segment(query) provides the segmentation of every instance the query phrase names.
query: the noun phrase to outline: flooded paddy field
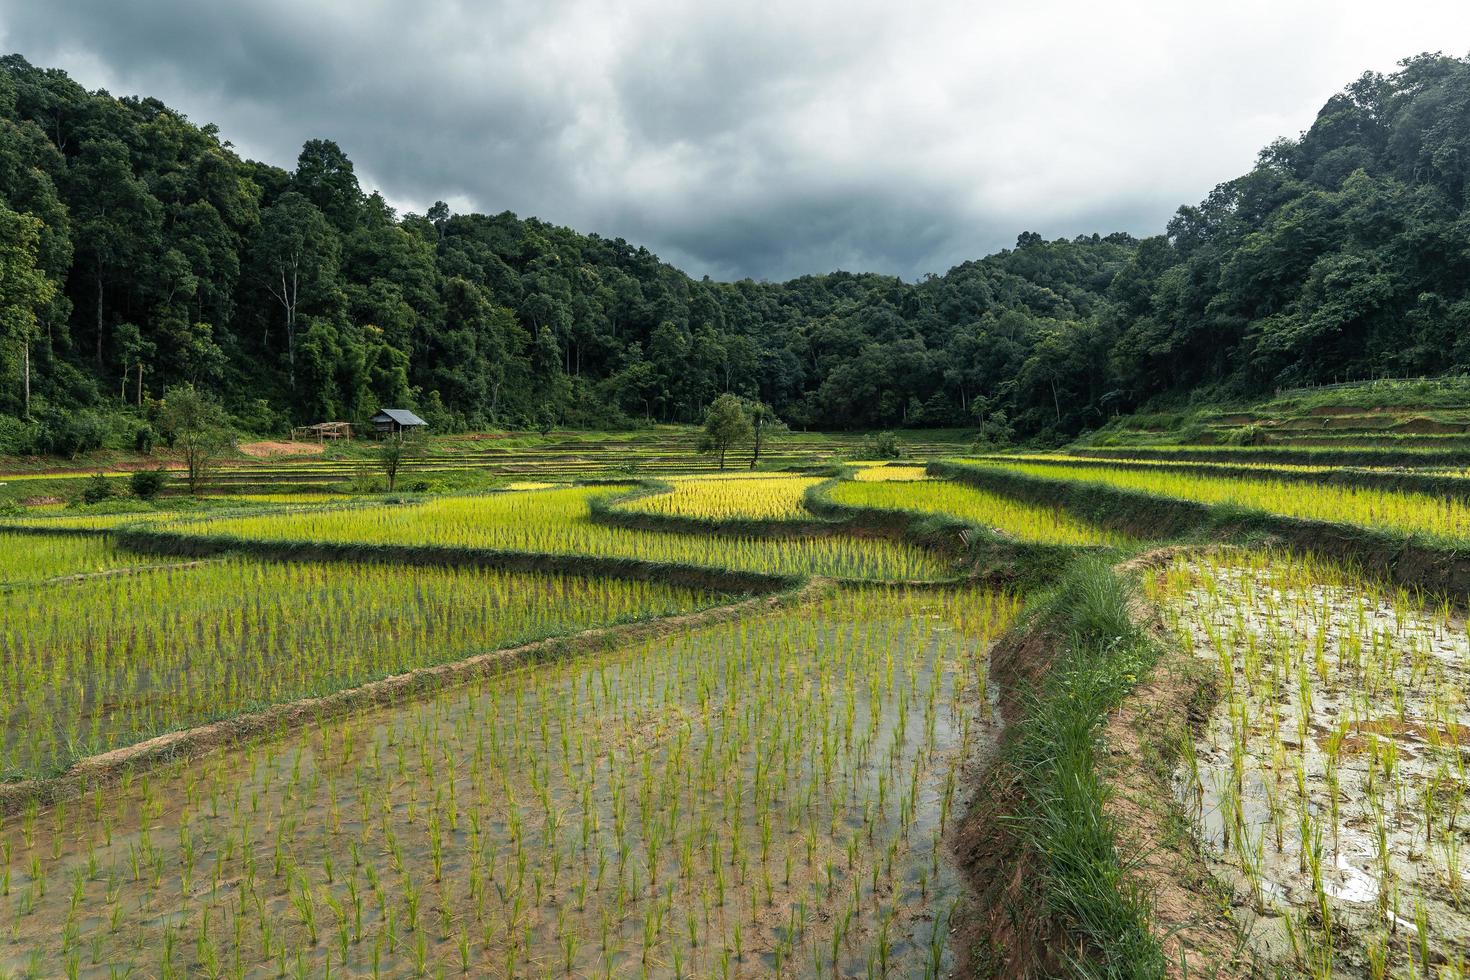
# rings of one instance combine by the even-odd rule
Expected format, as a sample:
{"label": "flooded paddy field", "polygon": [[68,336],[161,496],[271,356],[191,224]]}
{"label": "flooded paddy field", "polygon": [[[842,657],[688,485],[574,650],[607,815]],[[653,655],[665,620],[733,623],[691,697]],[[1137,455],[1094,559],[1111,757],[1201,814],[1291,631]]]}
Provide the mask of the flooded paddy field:
{"label": "flooded paddy field", "polygon": [[156,565],[162,559],[121,552],[103,538],[16,536],[23,550],[0,563],[0,575],[74,573],[0,591],[0,778],[44,775],[78,757],[103,752],[167,732],[520,643],[595,627],[688,612],[730,600],[723,594],[658,583],[459,568],[316,562],[275,562],[238,558]]}
{"label": "flooded paddy field", "polygon": [[1470,650],[1464,618],[1448,606],[1373,585],[1333,565],[1279,554],[1225,553],[1214,557],[1182,556],[1147,584],[1185,648],[1219,667],[1219,698],[1197,739],[1187,747],[1179,789],[1216,873],[1235,888],[1249,948],[1262,962],[1311,976],[1464,976],[1470,940],[1466,748],[1470,746]]}
{"label": "flooded paddy field", "polygon": [[945,837],[962,803],[960,769],[995,738],[985,651],[1017,611],[1014,596],[972,588],[939,592],[877,587],[839,591],[812,604],[486,678],[413,705],[371,712],[131,776],[63,803],[31,806],[0,821],[0,972],[18,975],[207,976],[943,976],[949,970],[948,920],[965,887],[946,859]]}

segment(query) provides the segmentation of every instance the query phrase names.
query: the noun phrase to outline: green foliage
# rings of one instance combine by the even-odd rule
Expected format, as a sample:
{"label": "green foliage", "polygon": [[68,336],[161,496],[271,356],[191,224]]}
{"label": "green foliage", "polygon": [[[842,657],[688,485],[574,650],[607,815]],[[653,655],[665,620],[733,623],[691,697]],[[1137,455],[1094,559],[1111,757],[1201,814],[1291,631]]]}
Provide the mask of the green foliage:
{"label": "green foliage", "polygon": [[1246,446],[1255,446],[1265,444],[1265,432],[1260,426],[1252,424],[1232,429],[1226,435],[1224,440],[1227,445]]}
{"label": "green foliage", "polygon": [[206,393],[189,384],[167,391],[160,413],[160,426],[167,441],[182,456],[186,469],[186,479],[191,493],[197,496],[203,489],[210,473],[219,459],[234,446],[234,438],[228,426],[228,418],[219,404]]}
{"label": "green foliage", "polygon": [[902,458],[903,452],[901,444],[898,438],[893,432],[883,431],[869,436],[864,440],[861,452],[864,457],[869,459],[894,460]]}
{"label": "green foliage", "polygon": [[737,444],[753,438],[754,432],[751,420],[741,399],[734,395],[726,393],[713,400],[707,411],[698,445],[699,452],[718,455],[720,469],[724,470],[727,452]]}
{"label": "green foliage", "polygon": [[400,472],[412,461],[416,448],[410,438],[400,433],[395,433],[384,438],[377,448],[376,452],[378,464],[386,480],[386,488],[389,493],[394,492]]}
{"label": "green foliage", "polygon": [[745,400],[744,409],[752,429],[752,452],[750,468],[755,469],[759,463],[762,450],[769,448],[770,442],[781,434],[789,431],[787,426],[769,405],[756,400]]}
{"label": "green foliage", "polygon": [[111,482],[100,472],[87,479],[80,496],[80,501],[85,504],[98,504],[110,499],[115,496],[115,490]]}
{"label": "green foliage", "polygon": [[983,451],[1007,447],[1013,443],[1015,430],[1004,410],[996,410],[983,418],[971,447],[978,451]]}
{"label": "green foliage", "polygon": [[136,471],[129,477],[129,489],[134,496],[142,500],[151,500],[158,496],[167,482],[168,476],[167,472],[163,467]]}
{"label": "green foliage", "polygon": [[1050,912],[1084,943],[1084,962],[1073,964],[1079,974],[1121,978],[1164,977],[1165,958],[1150,929],[1150,908],[1142,886],[1129,878],[1127,862],[1118,850],[1113,823],[1105,808],[1109,790],[1099,766],[1097,734],[1110,712],[1153,664],[1158,652],[1136,631],[1128,611],[1130,588],[1104,562],[1086,558],[1073,566],[1056,588],[1032,609],[1034,626],[1058,633],[1064,648],[1041,691],[1034,698],[1013,751],[1012,765],[1021,774],[1026,809],[1015,825],[1041,862],[1041,896]]}

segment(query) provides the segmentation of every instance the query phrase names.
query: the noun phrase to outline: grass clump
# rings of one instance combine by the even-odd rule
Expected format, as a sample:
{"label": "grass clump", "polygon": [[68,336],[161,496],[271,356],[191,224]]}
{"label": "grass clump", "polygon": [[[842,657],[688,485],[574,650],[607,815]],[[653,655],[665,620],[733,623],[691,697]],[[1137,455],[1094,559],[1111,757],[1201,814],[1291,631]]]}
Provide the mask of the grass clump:
{"label": "grass clump", "polygon": [[1164,976],[1165,957],[1150,928],[1151,906],[1119,852],[1113,822],[1106,809],[1110,789],[1099,767],[1099,731],[1106,717],[1156,660],[1157,652],[1133,625],[1128,609],[1132,588],[1102,561],[1089,559],[1077,562],[1053,590],[1037,601],[1032,625],[1058,633],[1066,647],[1042,687],[1034,696],[1012,751],[1024,798],[1014,823],[1024,843],[1038,857],[1046,911],[1087,950],[1081,961],[1069,964],[1086,975],[1112,978]]}

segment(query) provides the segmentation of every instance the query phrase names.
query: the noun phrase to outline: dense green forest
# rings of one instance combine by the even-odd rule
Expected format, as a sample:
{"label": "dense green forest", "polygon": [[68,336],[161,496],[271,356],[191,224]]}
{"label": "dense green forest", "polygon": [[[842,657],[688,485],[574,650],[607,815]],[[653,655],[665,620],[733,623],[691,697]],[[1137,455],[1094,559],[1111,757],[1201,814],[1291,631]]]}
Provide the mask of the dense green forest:
{"label": "dense green forest", "polygon": [[1139,240],[1125,233],[1052,241],[1024,232],[1015,247],[915,283],[877,274],[835,272],[778,283],[694,280],[637,245],[505,214],[397,214],[356,179],[352,163],[330,139],[308,141],[291,171],[240,158],[213,125],[196,125],[153,98],[115,98],[13,55],[0,60],[0,452],[73,452],[140,433],[168,387],[189,382],[216,393],[247,431],[276,432],[293,422],[363,418],[385,403],[416,408],[440,431],[483,426],[613,426],[646,420],[693,421],[723,391],[760,399],[791,425],[830,428],[984,425],[994,436],[1059,440],[1151,401],[1247,396],[1286,384],[1470,369],[1470,61],[1436,55],[1408,59],[1394,75],[1366,74],[1328,102],[1306,134],[1267,146],[1252,170],[1178,212],[1163,234]]}

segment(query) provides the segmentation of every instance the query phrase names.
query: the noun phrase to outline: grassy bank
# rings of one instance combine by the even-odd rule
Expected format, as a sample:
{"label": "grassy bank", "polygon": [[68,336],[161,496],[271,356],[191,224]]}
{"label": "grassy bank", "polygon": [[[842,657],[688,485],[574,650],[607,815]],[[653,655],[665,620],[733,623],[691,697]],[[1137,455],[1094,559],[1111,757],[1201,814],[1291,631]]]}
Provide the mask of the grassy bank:
{"label": "grassy bank", "polygon": [[1135,628],[1128,613],[1132,587],[1098,558],[1086,557],[1074,564],[1055,587],[1030,602],[1022,630],[1031,637],[1044,636],[1053,661],[1050,667],[1035,665],[1042,679],[1025,694],[1021,715],[1001,766],[1014,795],[1012,812],[1002,821],[1029,872],[1012,898],[1026,907],[1025,914],[1040,920],[1030,931],[1039,938],[1035,949],[1004,949],[1005,962],[978,963],[999,973],[1016,968],[1111,978],[1163,976],[1165,958],[1152,929],[1149,897],[1130,875],[1131,865],[1118,848],[1114,822],[1107,809],[1110,790],[1101,767],[1100,732],[1110,711],[1120,704],[1158,657],[1158,650]]}

